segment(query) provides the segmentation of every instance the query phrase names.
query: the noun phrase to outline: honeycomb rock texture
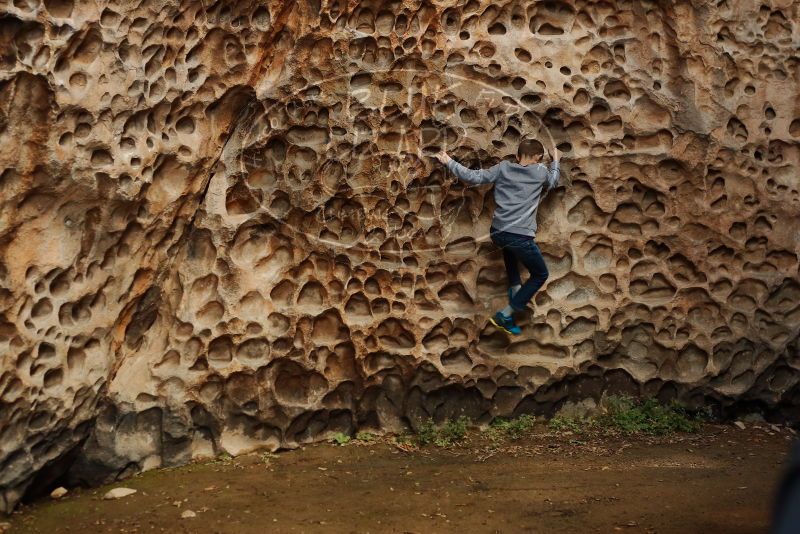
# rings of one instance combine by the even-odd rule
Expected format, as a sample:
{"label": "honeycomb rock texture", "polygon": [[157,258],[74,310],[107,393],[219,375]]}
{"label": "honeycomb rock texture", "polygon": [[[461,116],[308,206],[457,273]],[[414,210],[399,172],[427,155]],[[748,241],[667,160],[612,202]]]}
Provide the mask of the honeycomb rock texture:
{"label": "honeycomb rock texture", "polygon": [[[220,453],[289,447],[359,428],[394,430],[465,414],[482,423],[497,415],[551,414],[567,402],[625,392],[725,408],[743,403],[791,411],[798,403],[800,332],[800,82],[800,2],[790,0],[534,1],[305,0],[298,2],[230,0],[0,0],[0,509],[8,511],[26,494],[57,479],[92,484]],[[553,138],[563,153],[563,184],[548,195],[539,212],[539,241],[551,275],[524,319],[522,336],[509,338],[486,323],[487,316],[506,304],[507,283],[501,257],[487,237],[494,202],[490,187],[460,185],[434,160],[419,153],[445,147],[462,163],[484,167],[512,157],[522,137]]]}

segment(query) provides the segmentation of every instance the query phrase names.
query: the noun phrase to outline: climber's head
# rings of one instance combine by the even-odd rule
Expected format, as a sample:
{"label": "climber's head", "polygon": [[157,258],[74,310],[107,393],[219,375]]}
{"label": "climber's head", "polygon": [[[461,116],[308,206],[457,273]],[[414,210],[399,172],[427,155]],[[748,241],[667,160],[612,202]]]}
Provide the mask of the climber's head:
{"label": "climber's head", "polygon": [[523,165],[535,164],[541,162],[545,152],[542,143],[535,139],[528,139],[526,138],[521,141],[518,148],[517,155],[518,162]]}

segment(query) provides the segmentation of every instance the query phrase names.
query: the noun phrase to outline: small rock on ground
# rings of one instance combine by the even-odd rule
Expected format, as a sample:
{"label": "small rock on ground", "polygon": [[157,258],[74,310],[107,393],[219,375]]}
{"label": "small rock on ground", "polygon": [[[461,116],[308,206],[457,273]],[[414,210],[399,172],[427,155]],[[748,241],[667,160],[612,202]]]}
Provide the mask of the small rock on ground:
{"label": "small rock on ground", "polygon": [[103,499],[110,500],[115,499],[119,499],[133,494],[137,492],[137,490],[129,488],[120,487],[109,490],[104,496]]}
{"label": "small rock on ground", "polygon": [[54,499],[59,499],[68,493],[67,489],[63,487],[57,487],[59,488],[55,488],[50,494],[50,497]]}
{"label": "small rock on ground", "polygon": [[192,518],[196,517],[196,513],[194,511],[190,510],[186,510],[182,512],[181,517],[181,518],[185,519],[188,518]]}

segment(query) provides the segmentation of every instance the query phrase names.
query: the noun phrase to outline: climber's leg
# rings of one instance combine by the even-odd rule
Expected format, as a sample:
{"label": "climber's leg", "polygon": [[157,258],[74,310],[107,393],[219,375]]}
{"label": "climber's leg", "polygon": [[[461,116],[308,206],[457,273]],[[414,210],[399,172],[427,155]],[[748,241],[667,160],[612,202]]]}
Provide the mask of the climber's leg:
{"label": "climber's leg", "polygon": [[549,272],[540,250],[532,237],[527,240],[518,241],[512,249],[513,253],[530,272],[529,278],[511,300],[510,306],[516,311],[524,310],[528,303],[549,277]]}
{"label": "climber's leg", "polygon": [[509,286],[508,292],[509,298],[509,305],[513,296],[521,287],[521,280],[517,258],[511,250],[507,248],[503,248],[503,255]]}
{"label": "climber's leg", "polygon": [[[520,288],[521,281],[518,264],[518,257],[514,252],[515,244],[522,236],[511,233],[499,231],[493,228],[490,231],[490,236],[495,245],[503,249],[503,256],[510,288],[509,291],[509,299],[514,293],[514,288]],[[517,335],[521,333],[521,329],[515,324],[512,315],[510,304],[502,310],[497,312],[494,316],[489,319],[496,327],[512,335]]]}

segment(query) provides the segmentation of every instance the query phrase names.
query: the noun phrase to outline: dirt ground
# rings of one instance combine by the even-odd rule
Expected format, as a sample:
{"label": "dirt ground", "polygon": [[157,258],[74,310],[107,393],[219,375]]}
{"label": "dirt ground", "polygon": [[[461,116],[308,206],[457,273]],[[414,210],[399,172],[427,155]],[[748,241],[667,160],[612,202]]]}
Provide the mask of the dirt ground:
{"label": "dirt ground", "polygon": [[[793,436],[788,429],[761,424],[741,430],[733,426],[706,425],[700,433],[660,438],[625,438],[552,433],[542,426],[520,440],[491,440],[485,434],[471,433],[466,443],[449,449],[409,447],[384,438],[372,443],[320,444],[278,454],[256,454],[194,464],[181,468],[152,471],[102,489],[72,490],[60,500],[45,499],[23,507],[9,519],[12,533],[188,532],[219,533],[309,532],[362,533],[598,532],[655,533],[766,533],[772,496]],[[108,489],[119,486],[138,489],[136,494],[117,500],[101,500]],[[189,509],[197,515],[191,518],[180,517]]]}

